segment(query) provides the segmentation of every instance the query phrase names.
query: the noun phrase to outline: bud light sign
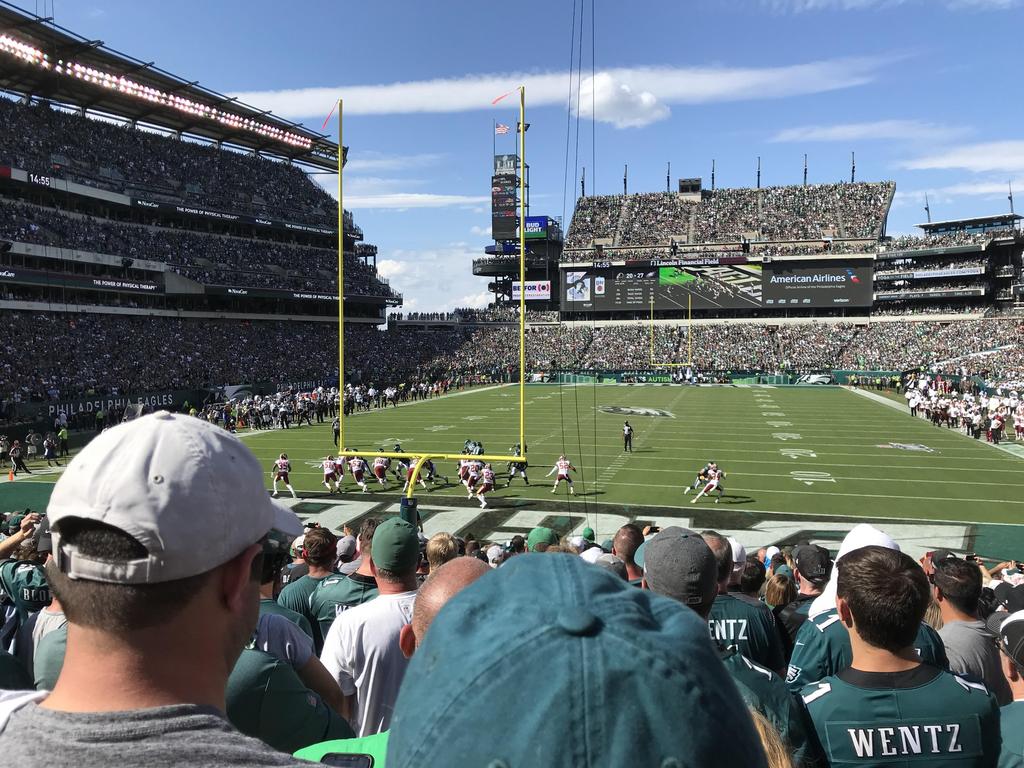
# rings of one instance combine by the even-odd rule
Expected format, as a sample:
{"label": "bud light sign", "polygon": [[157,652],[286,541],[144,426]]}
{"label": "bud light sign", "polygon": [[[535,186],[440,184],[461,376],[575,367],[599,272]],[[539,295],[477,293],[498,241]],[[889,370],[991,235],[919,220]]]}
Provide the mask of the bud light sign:
{"label": "bud light sign", "polygon": [[527,216],[525,222],[525,239],[544,239],[547,235],[547,216]]}

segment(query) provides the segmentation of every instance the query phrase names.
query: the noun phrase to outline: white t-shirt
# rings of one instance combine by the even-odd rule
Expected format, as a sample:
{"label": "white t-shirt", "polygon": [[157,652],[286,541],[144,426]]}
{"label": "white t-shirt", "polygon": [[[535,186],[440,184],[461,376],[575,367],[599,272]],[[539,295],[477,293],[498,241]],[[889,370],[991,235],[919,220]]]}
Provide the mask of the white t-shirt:
{"label": "white t-shirt", "polygon": [[382,595],[338,615],[325,638],[321,661],[338,682],[343,693],[348,696],[356,695],[356,703],[351,724],[358,737],[372,735],[388,730],[399,690],[408,662],[400,650],[398,641],[401,628],[411,622],[416,591]]}

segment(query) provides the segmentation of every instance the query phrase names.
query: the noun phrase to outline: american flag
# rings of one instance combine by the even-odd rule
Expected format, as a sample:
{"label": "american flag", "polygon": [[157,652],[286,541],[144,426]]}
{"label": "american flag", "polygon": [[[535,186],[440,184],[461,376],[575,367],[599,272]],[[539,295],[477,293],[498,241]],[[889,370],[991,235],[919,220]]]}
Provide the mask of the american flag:
{"label": "american flag", "polygon": [[510,127],[507,125],[498,123],[495,127],[495,135],[506,135],[510,131]]}

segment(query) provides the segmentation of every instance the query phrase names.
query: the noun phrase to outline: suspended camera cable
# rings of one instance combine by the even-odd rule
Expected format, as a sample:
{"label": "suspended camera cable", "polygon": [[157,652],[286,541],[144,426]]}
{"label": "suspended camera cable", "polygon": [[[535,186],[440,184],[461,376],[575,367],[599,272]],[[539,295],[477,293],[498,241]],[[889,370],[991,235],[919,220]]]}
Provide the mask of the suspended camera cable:
{"label": "suspended camera cable", "polygon": [[[577,73],[575,101],[574,167],[578,173],[579,167],[579,141],[582,69],[583,55],[583,38],[585,26],[585,0],[581,0],[580,11],[579,45],[577,51],[577,60],[576,67]],[[577,443],[582,460],[584,449],[581,432],[579,409],[579,386],[578,381],[573,389],[575,418],[577,437]],[[579,471],[582,489],[582,498],[585,516],[589,519],[589,505],[587,497],[586,476],[585,468]],[[576,371],[579,372],[579,360],[577,360]]]}
{"label": "suspended camera cable", "polygon": [[[566,219],[566,204],[569,180],[568,179],[569,154],[571,133],[572,99],[572,75],[575,52],[576,0],[573,0],[570,41],[569,79],[566,107],[566,137],[563,174],[562,215],[563,226]],[[565,421],[562,382],[562,373],[557,373],[559,405],[561,452],[565,455]],[[562,336],[563,324],[559,314],[557,338]],[[572,182],[574,189],[575,183],[575,177]]]}
{"label": "suspended camera cable", "polygon": [[[591,0],[591,125],[592,183],[596,185],[596,13],[595,0]],[[593,465],[594,479],[593,485],[594,491],[598,490],[598,389],[596,381],[596,374],[592,378],[593,410]],[[596,329],[596,320],[594,314],[591,313],[592,322],[591,345]]]}

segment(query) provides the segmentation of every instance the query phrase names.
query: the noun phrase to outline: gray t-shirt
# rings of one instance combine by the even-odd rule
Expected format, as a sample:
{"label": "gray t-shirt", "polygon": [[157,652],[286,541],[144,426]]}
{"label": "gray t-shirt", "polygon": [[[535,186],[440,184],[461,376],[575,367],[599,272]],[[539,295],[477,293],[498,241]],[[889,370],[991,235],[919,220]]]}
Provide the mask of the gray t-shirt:
{"label": "gray t-shirt", "polygon": [[57,712],[29,703],[12,713],[4,729],[0,733],[0,751],[4,756],[5,764],[22,768],[51,768],[56,763],[84,768],[104,768],[115,765],[143,765],[149,768],[167,768],[184,765],[194,768],[220,768],[224,766],[308,766],[308,763],[274,750],[259,740],[242,735],[231,726],[218,711],[210,707],[179,705],[124,712],[82,713]]}
{"label": "gray t-shirt", "polygon": [[251,647],[264,651],[289,664],[297,670],[305,666],[314,654],[313,640],[294,623],[282,615],[267,613],[259,616]]}
{"label": "gray t-shirt", "polygon": [[1007,704],[1013,699],[1009,686],[1002,671],[999,651],[995,644],[995,639],[982,620],[956,621],[945,624],[938,632],[944,644],[951,672],[985,684],[995,697],[1000,706]]}

